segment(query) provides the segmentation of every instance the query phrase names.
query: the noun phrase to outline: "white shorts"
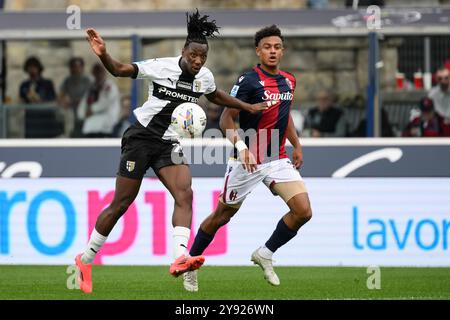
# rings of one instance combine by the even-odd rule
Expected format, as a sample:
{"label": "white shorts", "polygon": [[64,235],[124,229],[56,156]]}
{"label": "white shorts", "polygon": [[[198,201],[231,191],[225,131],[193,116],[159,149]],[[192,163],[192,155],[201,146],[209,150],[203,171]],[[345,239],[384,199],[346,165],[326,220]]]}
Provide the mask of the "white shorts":
{"label": "white shorts", "polygon": [[249,172],[244,168],[239,160],[231,159],[228,161],[227,170],[225,176],[224,184],[220,198],[221,202],[234,207],[239,207],[245,199],[261,181],[271,190],[274,195],[277,195],[272,188],[277,183],[300,181],[303,185],[303,180],[299,172],[294,166],[288,158],[285,158],[258,165],[256,171],[252,173]]}

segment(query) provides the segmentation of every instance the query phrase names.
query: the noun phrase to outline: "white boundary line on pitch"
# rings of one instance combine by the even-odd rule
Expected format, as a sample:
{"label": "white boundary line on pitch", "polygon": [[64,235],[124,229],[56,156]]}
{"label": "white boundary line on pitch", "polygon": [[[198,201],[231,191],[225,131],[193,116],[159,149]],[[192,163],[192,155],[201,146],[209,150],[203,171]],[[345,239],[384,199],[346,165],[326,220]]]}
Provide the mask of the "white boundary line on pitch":
{"label": "white boundary line on pitch", "polygon": [[[450,138],[300,138],[300,141],[303,146],[319,147],[324,146],[334,147],[347,146],[440,146],[450,146]],[[0,139],[0,148],[11,147],[120,147],[121,142],[121,138],[105,139],[56,139]],[[211,147],[224,146],[231,146],[231,143],[225,139],[216,139],[206,138],[204,139],[187,139],[181,140],[182,146],[207,146]],[[287,140],[287,145],[291,144]]]}

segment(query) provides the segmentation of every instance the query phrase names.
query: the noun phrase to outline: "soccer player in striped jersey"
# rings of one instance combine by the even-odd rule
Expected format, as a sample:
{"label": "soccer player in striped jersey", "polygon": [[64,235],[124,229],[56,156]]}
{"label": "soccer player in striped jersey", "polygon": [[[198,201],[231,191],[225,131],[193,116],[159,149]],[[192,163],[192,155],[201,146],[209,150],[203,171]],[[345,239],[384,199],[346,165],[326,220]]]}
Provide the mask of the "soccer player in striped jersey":
{"label": "soccer player in striped jersey", "polygon": [[[234,145],[234,158],[229,160],[222,193],[216,210],[202,222],[190,251],[191,256],[201,255],[213,239],[218,229],[229,222],[236,213],[248,194],[262,181],[275,195],[279,195],[286,203],[289,210],[279,221],[273,233],[264,245],[254,251],[250,260],[262,268],[266,280],[275,287],[281,283],[273,269],[272,256],[279,248],[295,237],[299,228],[311,219],[312,213],[306,188],[298,170],[303,161],[302,150],[290,113],[296,81],[292,74],[280,70],[279,65],[284,52],[282,34],[277,26],[273,25],[259,30],[255,35],[256,53],[261,62],[250,71],[240,76],[231,91],[231,95],[249,103],[274,100],[280,101],[271,108],[255,114],[237,110],[227,109],[223,112],[221,119],[221,127]],[[198,291],[197,270],[186,273],[184,284],[185,290]],[[286,137],[294,147],[292,163],[285,151],[285,143]],[[240,128],[246,137],[242,140],[235,126],[235,120],[239,117]]]}
{"label": "soccer player in striped jersey", "polygon": [[[149,99],[141,106],[133,111],[138,121],[128,128],[122,138],[122,152],[116,182],[115,194],[112,202],[99,216],[85,251],[76,257],[76,265],[79,270],[78,280],[82,291],[88,293],[92,292],[92,284],[91,269],[95,256],[105,242],[112,229],[137,196],[143,177],[150,166],[174,198],[175,204],[172,218],[175,262],[170,267],[170,273],[175,276],[200,267],[204,261],[204,256],[189,257],[187,251],[192,215],[192,195],[190,170],[186,163],[175,163],[173,159],[183,158],[177,135],[170,126],[172,112],[180,104],[186,102],[197,102],[201,94],[214,103],[253,113],[266,109],[270,103],[265,102],[253,104],[246,103],[216,88],[213,74],[204,66],[208,52],[207,37],[212,37],[219,31],[214,21],[209,21],[207,16],[201,16],[198,11],[188,16],[187,28],[188,34],[180,57],[157,58],[133,63],[122,63],[112,58],[107,52],[105,42],[95,29],[87,29],[88,40],[93,50],[108,71],[116,77],[129,77],[149,80]],[[90,108],[96,108],[95,102]]]}

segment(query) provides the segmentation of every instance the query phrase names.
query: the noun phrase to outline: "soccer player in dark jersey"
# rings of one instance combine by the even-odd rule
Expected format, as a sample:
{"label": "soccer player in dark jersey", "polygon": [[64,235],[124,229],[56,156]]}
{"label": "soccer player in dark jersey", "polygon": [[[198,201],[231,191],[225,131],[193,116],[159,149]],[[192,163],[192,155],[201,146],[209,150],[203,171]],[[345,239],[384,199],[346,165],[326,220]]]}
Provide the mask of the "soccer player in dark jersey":
{"label": "soccer player in dark jersey", "polygon": [[[235,158],[229,161],[222,192],[216,210],[202,222],[190,251],[191,255],[201,255],[213,239],[215,234],[220,227],[228,223],[239,208],[248,194],[262,181],[275,195],[279,195],[287,204],[289,210],[278,223],[272,235],[263,246],[255,250],[251,256],[251,260],[262,268],[266,280],[273,285],[278,286],[281,282],[273,269],[272,256],[274,252],[294,237],[302,226],[312,218],[312,212],[306,188],[297,169],[302,165],[302,149],[290,113],[296,81],[293,75],[278,68],[283,54],[283,38],[278,27],[274,25],[259,30],[255,35],[256,52],[261,62],[251,70],[240,77],[230,93],[243,101],[250,103],[272,100],[280,100],[275,106],[254,115],[245,111],[226,109],[221,116],[221,127],[235,146]],[[197,270],[188,272],[184,285],[186,289],[194,286],[198,291]],[[285,150],[286,137],[294,147],[292,164]],[[246,139],[242,140],[235,126],[235,119],[239,116],[240,128],[243,130]]]}
{"label": "soccer player in dark jersey", "polygon": [[134,112],[138,122],[128,128],[122,139],[122,151],[113,201],[99,216],[85,252],[76,256],[76,265],[80,272],[78,279],[82,291],[88,293],[92,292],[91,266],[95,256],[102,246],[118,220],[127,210],[138,194],[142,179],[149,167],[153,169],[158,177],[174,198],[175,204],[172,218],[175,262],[170,267],[170,273],[175,276],[200,267],[204,261],[204,256],[189,257],[187,247],[190,231],[192,212],[192,201],[191,176],[189,168],[186,164],[174,163],[173,159],[180,159],[176,156],[172,157],[172,153],[180,153],[178,136],[170,126],[172,112],[180,104],[186,102],[198,102],[200,95],[205,95],[207,99],[219,105],[224,105],[253,113],[267,109],[271,102],[251,104],[239,100],[216,88],[213,74],[204,66],[208,52],[207,38],[215,35],[219,31],[214,21],[208,21],[208,16],[201,16],[198,11],[188,16],[187,28],[188,34],[180,56],[167,58],[157,58],[129,64],[116,61],[107,52],[105,42],[94,28],[86,30],[90,45],[107,70],[116,77],[129,77],[149,80],[149,99]]}

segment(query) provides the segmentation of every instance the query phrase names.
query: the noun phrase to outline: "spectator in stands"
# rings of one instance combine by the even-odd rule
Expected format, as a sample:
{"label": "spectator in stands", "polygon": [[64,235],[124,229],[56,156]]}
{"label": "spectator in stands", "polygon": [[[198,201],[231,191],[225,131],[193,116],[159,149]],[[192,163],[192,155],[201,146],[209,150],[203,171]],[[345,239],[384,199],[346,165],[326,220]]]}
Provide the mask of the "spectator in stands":
{"label": "spectator in stands", "polygon": [[435,112],[433,100],[428,97],[426,97],[420,100],[420,115],[412,119],[403,132],[401,136],[408,137],[439,137],[445,135],[443,123],[443,118],[439,114]]}
{"label": "spectator in stands", "polygon": [[342,137],[346,135],[346,127],[345,118],[342,110],[334,105],[334,95],[330,92],[322,89],[317,96],[317,106],[310,109],[308,112],[306,119],[305,128],[309,129],[311,137]]}
{"label": "spectator in stands", "polygon": [[59,105],[64,108],[65,126],[65,137],[81,137],[81,130],[82,122],[77,119],[76,115],[78,106],[82,98],[89,88],[91,83],[90,78],[84,75],[84,60],[79,57],[75,57],[69,60],[69,65],[70,74],[63,82],[60,89],[59,101]]}
{"label": "spectator in stands", "polygon": [[121,100],[121,109],[120,113],[119,120],[114,127],[113,132],[113,136],[116,137],[122,137],[127,128],[131,125],[130,119],[132,103],[131,105],[131,97],[129,96],[124,96]]}
{"label": "spectator in stands", "polygon": [[92,74],[94,78],[94,81],[81,101],[78,107],[77,114],[79,119],[85,121],[83,122],[82,133],[83,137],[92,138],[112,137],[114,125],[118,122],[120,110],[120,94],[117,86],[112,80],[107,78],[105,68],[100,64],[95,64],[92,69]]}
{"label": "spectator in stands", "polygon": [[450,59],[446,60],[444,63],[444,67],[448,70],[450,71]]}
{"label": "spectator in stands", "polygon": [[19,89],[19,93],[22,103],[31,104],[53,102],[56,97],[53,82],[50,80],[42,78],[42,73],[44,68],[39,59],[35,57],[29,57],[25,62],[23,70],[29,75],[29,79],[22,82]]}
{"label": "spectator in stands", "polygon": [[436,78],[438,83],[436,86],[431,89],[428,95],[433,101],[436,112],[441,116],[449,123],[450,123],[450,71],[445,67],[441,67],[437,72]]}
{"label": "spectator in stands", "polygon": [[209,129],[215,129],[220,131],[220,123],[219,125],[221,115],[223,110],[221,106],[218,105],[208,101],[206,105],[207,124],[203,133],[205,135],[206,131]]}

